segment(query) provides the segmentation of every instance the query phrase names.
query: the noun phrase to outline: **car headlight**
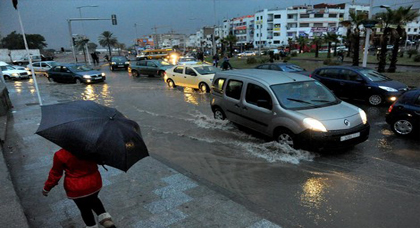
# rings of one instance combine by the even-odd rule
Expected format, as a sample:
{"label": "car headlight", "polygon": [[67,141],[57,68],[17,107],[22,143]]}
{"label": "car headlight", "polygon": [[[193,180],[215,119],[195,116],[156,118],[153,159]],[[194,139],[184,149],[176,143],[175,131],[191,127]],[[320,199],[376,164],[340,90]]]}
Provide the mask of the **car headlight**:
{"label": "car headlight", "polygon": [[396,92],[399,90],[390,87],[384,86],[380,86],[378,87],[389,92]]}
{"label": "car headlight", "polygon": [[83,78],[90,79],[92,77],[89,75],[83,75]]}
{"label": "car headlight", "polygon": [[23,69],[27,70],[25,71],[30,71],[30,68],[27,67]]}
{"label": "car headlight", "polygon": [[304,126],[314,131],[327,132],[327,130],[323,124],[319,121],[315,119],[311,118],[305,118],[303,121]]}
{"label": "car headlight", "polygon": [[362,120],[363,124],[366,124],[367,122],[367,116],[365,112],[361,109],[359,107],[358,111],[359,109],[359,114]]}
{"label": "car headlight", "polygon": [[12,76],[16,77],[20,75],[17,73],[12,73],[11,76]]}
{"label": "car headlight", "polygon": [[116,62],[113,62],[110,64],[115,65],[116,65]]}
{"label": "car headlight", "polygon": [[105,73],[101,73],[101,74],[103,77],[107,75]]}
{"label": "car headlight", "polygon": [[126,63],[125,61],[125,64],[129,64],[128,60]]}

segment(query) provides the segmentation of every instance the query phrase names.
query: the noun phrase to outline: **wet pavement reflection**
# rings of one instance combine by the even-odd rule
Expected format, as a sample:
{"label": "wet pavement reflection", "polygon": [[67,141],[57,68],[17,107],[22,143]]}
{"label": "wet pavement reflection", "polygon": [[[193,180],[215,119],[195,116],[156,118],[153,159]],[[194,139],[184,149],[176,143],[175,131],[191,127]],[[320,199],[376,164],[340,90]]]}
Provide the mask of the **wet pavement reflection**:
{"label": "wet pavement reflection", "polygon": [[[168,88],[162,78],[144,76],[133,78],[123,71],[108,72],[107,68],[102,68],[107,74],[107,82],[89,85],[51,83],[42,77],[37,78],[45,104],[81,99],[92,100],[102,104],[115,107],[130,118],[138,122],[150,151],[151,155],[183,169],[215,185],[222,190],[251,202],[251,209],[258,211],[283,227],[341,227],[418,227],[420,223],[420,179],[420,138],[404,138],[395,136],[384,120],[388,106],[370,107],[363,102],[353,101],[350,102],[366,111],[371,125],[371,132],[369,140],[352,148],[318,153],[310,151],[296,150],[278,144],[265,137],[226,121],[214,120],[210,105],[210,95],[188,88]],[[8,89],[16,94],[31,93],[33,98],[27,103],[36,102],[36,96],[32,80],[7,82]]]}

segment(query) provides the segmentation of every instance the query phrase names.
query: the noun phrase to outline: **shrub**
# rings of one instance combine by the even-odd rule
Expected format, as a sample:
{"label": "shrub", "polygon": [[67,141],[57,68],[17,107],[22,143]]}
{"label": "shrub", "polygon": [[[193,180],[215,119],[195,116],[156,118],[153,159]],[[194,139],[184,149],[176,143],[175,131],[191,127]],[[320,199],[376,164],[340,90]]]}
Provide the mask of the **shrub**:
{"label": "shrub", "polygon": [[408,50],[407,53],[409,56],[410,59],[413,54],[415,56],[418,55],[418,51],[414,49],[410,50]]}
{"label": "shrub", "polygon": [[283,62],[286,62],[290,60],[292,58],[289,56],[285,56],[287,57],[283,57]]}
{"label": "shrub", "polygon": [[325,65],[333,66],[335,65],[339,65],[343,64],[341,62],[336,60],[332,60],[331,58],[328,58],[324,60],[323,63]]}
{"label": "shrub", "polygon": [[292,52],[291,55],[292,57],[296,57],[297,56],[297,52]]}
{"label": "shrub", "polygon": [[420,62],[420,55],[416,55],[414,58],[415,63],[416,62]]}
{"label": "shrub", "polygon": [[267,58],[261,58],[259,61],[259,63],[260,63],[262,64],[267,62],[271,59]]}
{"label": "shrub", "polygon": [[251,58],[247,58],[246,63],[249,64],[256,64],[257,63],[257,59],[254,57],[249,57]]}

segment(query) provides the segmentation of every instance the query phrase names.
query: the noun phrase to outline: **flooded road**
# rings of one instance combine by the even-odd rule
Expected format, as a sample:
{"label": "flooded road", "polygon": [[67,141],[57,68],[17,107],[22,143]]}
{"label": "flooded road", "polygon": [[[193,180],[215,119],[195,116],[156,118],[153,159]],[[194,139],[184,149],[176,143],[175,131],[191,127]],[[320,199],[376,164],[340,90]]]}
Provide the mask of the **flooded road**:
{"label": "flooded road", "polygon": [[[39,77],[39,85],[45,104],[81,99],[90,100],[116,108],[130,118],[138,122],[151,155],[163,160],[168,164],[178,167],[204,181],[213,184],[251,209],[260,213],[283,227],[318,227],[329,228],[342,227],[420,227],[420,219],[418,212],[420,208],[420,139],[396,137],[385,122],[385,114],[387,107],[370,107],[362,103],[353,103],[366,111],[371,125],[371,133],[368,141],[346,150],[339,150],[326,153],[318,153],[282,147],[266,138],[235,125],[227,121],[214,120],[210,107],[210,96],[191,89],[176,88],[172,89],[168,88],[161,78],[144,76],[133,78],[123,71],[110,72],[104,67],[107,77],[106,83],[86,85],[49,83],[45,78]],[[18,94],[30,92],[33,99],[28,101],[28,105],[37,101],[32,80],[26,81],[7,82],[9,92]]]}

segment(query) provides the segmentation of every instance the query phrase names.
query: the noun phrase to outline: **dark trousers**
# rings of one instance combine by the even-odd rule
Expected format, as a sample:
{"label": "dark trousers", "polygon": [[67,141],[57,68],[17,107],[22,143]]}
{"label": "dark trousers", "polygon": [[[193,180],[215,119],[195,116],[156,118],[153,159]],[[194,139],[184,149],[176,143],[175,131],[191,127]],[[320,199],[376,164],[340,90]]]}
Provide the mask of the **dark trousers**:
{"label": "dark trousers", "polygon": [[99,215],[106,212],[102,203],[98,197],[99,192],[98,192],[94,194],[86,197],[75,199],[74,200],[81,213],[82,218],[86,225],[88,226],[92,226],[96,225],[96,221],[93,213],[92,210],[98,215]]}

